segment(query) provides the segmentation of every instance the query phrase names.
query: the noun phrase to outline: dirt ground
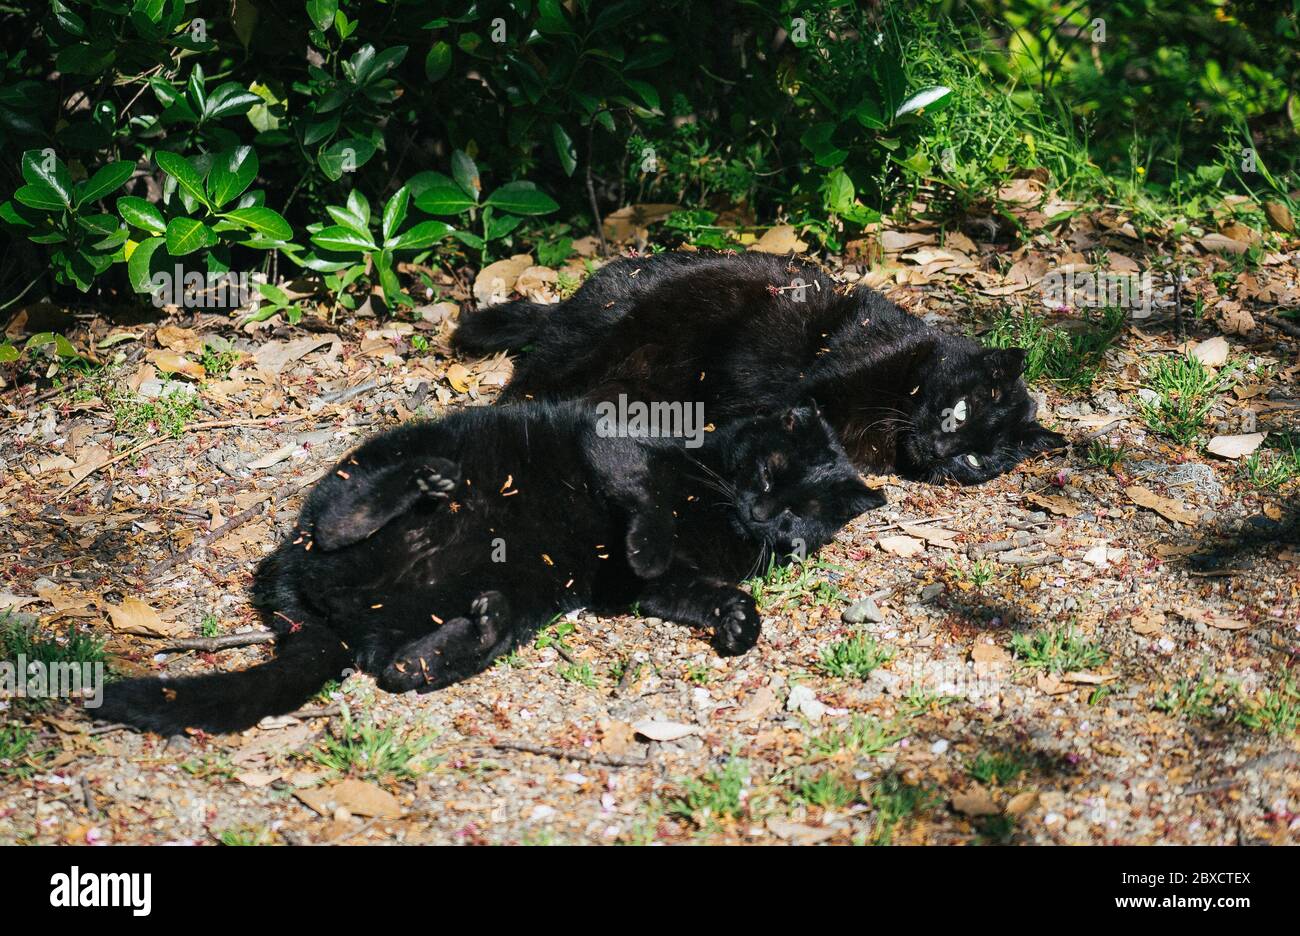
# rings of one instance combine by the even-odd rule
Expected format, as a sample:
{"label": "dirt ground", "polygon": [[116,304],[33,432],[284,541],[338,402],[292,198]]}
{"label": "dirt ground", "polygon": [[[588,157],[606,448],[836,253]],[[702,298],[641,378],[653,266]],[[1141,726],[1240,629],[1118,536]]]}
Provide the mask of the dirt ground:
{"label": "dirt ground", "polygon": [[[701,634],[655,619],[575,614],[482,676],[434,695],[386,695],[363,673],[331,687],[297,716],[274,719],[239,736],[163,739],[93,722],[78,705],[8,700],[0,762],[0,841],[32,843],[1136,843],[1294,843],[1300,840],[1300,695],[1293,673],[1300,641],[1300,539],[1295,478],[1262,484],[1236,459],[1206,451],[1205,440],[1298,428],[1297,337],[1272,321],[1296,296],[1298,253],[1270,249],[1252,270],[1234,268],[1234,254],[1187,242],[1186,343],[1174,333],[1172,299],[1126,324],[1090,387],[1068,391],[1041,381],[1042,418],[1077,444],[974,489],[879,480],[890,504],[856,520],[815,563],[757,586],[765,618],[760,646],[740,658],[719,659]],[[236,326],[229,315],[179,312],[146,320],[83,314],[63,325],[75,345],[103,363],[0,390],[0,607],[48,641],[86,633],[102,638],[115,671],[190,673],[247,666],[265,657],[267,646],[161,652],[178,639],[259,630],[246,593],[254,564],[290,526],[305,485],[370,433],[412,417],[490,401],[510,372],[507,359],[455,360],[444,343],[458,305],[470,302],[471,284],[443,275],[445,290],[402,323],[362,314]],[[840,276],[876,284],[909,309],[953,330],[969,330],[997,307],[1043,307],[1035,285],[1047,270],[1070,264],[1149,268],[1155,255],[1114,220],[1013,250],[990,242],[943,254],[925,228],[882,238],[885,262],[869,270],[853,253],[831,261]],[[1226,340],[1231,381],[1214,397],[1200,442],[1181,446],[1148,427],[1141,410],[1150,362],[1193,346],[1210,359]],[[11,332],[64,312],[33,306]],[[1124,447],[1112,466],[1093,442]],[[519,284],[546,294],[554,279]]]}

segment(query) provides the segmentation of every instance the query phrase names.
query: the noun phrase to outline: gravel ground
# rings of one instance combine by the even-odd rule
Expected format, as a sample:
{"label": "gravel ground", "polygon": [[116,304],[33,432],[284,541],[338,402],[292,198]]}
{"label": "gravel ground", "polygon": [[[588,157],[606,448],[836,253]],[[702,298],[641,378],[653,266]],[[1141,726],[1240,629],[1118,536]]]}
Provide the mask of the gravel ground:
{"label": "gravel ground", "polygon": [[[765,627],[759,647],[741,658],[719,659],[701,634],[655,619],[574,615],[483,676],[433,695],[388,696],[360,673],[329,689],[300,716],[275,719],[239,736],[164,739],[96,725],[76,706],[6,702],[6,732],[32,732],[0,761],[0,841],[53,843],[646,843],[1293,843],[1300,839],[1299,698],[1290,673],[1300,641],[1300,549],[1294,480],[1274,489],[1247,484],[1238,463],[1177,446],[1147,430],[1138,412],[1141,358],[1176,347],[1167,325],[1138,323],[1121,337],[1091,389],[1066,395],[1044,388],[1044,421],[1079,439],[1110,425],[1104,438],[1127,447],[1113,470],[1090,461],[1086,442],[972,490],[879,479],[890,505],[856,520],[814,564],[759,587]],[[158,653],[169,639],[257,629],[246,595],[252,567],[293,520],[303,485],[369,433],[417,414],[488,402],[508,373],[507,361],[456,361],[445,354],[448,303],[427,306],[413,327],[362,319],[326,333],[270,322],[237,333],[223,315],[182,315],[162,324],[82,319],[79,332],[111,365],[60,390],[5,388],[0,481],[0,598],[45,635],[97,634],[119,671],[189,673],[247,666],[265,657],[265,645],[212,652]],[[1252,396],[1224,395],[1208,417],[1212,431],[1237,432],[1243,404],[1275,429],[1296,424],[1296,340],[1263,325],[1227,340],[1247,368]],[[891,296],[955,329],[970,324],[967,302],[941,282],[924,290],[891,282]],[[195,382],[159,378],[215,338],[247,353],[232,371]],[[164,399],[132,434],[120,400],[156,401]],[[195,540],[258,504],[271,506],[206,545]],[[167,414],[187,405],[183,430],[167,435]],[[1211,323],[1196,322],[1196,341],[1219,334]]]}

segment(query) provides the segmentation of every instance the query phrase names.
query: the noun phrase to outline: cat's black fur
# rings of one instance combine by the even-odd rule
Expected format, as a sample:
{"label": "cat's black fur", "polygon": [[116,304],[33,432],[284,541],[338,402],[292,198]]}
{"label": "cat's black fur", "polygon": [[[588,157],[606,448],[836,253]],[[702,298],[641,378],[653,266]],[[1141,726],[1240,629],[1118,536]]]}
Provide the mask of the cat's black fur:
{"label": "cat's black fur", "polygon": [[[680,252],[617,260],[602,268],[567,301],[555,306],[519,300],[465,316],[452,342],[470,353],[525,350],[500,401],[585,397],[592,400],[703,401],[706,418],[715,422],[780,409],[800,399],[815,398],[858,465],[923,481],[981,482],[1009,470],[1027,455],[1063,445],[1064,438],[1035,422],[1036,409],[1021,379],[1025,353],[1019,349],[991,350],[924,324],[870,288],[844,289],[810,263],[758,253],[734,255]],[[954,424],[952,413],[964,401],[967,419]]]}
{"label": "cat's black fur", "polygon": [[99,716],[161,732],[239,730],[269,715],[291,712],[349,665],[371,672],[387,691],[432,690],[477,674],[559,614],[582,607],[623,613],[635,601],[643,613],[710,630],[721,653],[748,651],[760,633],[755,603],[735,584],[794,551],[815,552],[853,517],[884,502],[861,479],[830,428],[812,406],[731,422],[692,451],[680,441],[603,435],[592,408],[573,402],[468,409],[436,422],[409,424],[372,439],[346,458],[311,491],[293,533],[259,566],[254,598],[281,639],[275,660],[242,672],[173,680],[142,679],[108,686]]}

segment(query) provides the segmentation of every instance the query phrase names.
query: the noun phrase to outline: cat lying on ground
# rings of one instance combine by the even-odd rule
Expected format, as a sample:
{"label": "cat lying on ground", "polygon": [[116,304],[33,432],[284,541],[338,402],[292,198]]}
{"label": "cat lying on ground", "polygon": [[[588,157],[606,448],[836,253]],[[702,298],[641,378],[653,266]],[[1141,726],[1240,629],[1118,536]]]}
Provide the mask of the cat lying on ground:
{"label": "cat lying on ground", "polygon": [[602,268],[567,301],[553,306],[520,300],[464,316],[452,344],[465,352],[523,351],[500,401],[564,398],[703,401],[706,417],[714,423],[780,409],[803,399],[815,399],[856,463],[866,469],[931,482],[979,483],[1007,471],[1028,455],[1064,445],[1064,438],[1035,422],[1036,408],[1020,378],[1026,358],[1021,349],[984,349],[969,339],[946,334],[914,318],[870,288],[847,291],[810,263],[758,253],[728,254],[676,252],[614,261]]}
{"label": "cat lying on ground", "polygon": [[642,613],[709,630],[722,654],[744,653],[758,640],[760,621],[753,599],[735,585],[794,553],[810,556],[855,516],[884,502],[861,478],[816,408],[800,407],[731,422],[692,451],[678,440],[618,436],[587,405],[569,402],[466,409],[435,422],[409,424],[367,441],[310,492],[293,533],[258,568],[253,594],[280,640],[276,659],[245,671],[171,680],[141,679],[108,685],[98,716],[169,734],[191,727],[216,732],[244,729],[271,715],[293,711],[349,666],[360,666],[389,691],[434,690],[477,674],[563,612],[583,607],[622,614],[635,602]]}

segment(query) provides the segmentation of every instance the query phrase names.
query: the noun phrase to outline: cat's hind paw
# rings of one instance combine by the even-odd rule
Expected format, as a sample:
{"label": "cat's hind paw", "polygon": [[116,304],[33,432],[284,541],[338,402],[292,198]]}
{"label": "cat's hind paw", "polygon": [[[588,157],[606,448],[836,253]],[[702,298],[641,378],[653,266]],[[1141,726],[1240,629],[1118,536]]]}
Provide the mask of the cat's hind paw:
{"label": "cat's hind paw", "polygon": [[746,593],[737,590],[722,597],[712,613],[714,620],[714,642],[719,652],[725,655],[739,655],[751,649],[758,640],[761,630],[761,620],[754,599]]}
{"label": "cat's hind paw", "polygon": [[415,467],[413,481],[418,491],[424,496],[439,499],[448,499],[459,486],[461,479],[460,466],[446,459],[433,458]]}

